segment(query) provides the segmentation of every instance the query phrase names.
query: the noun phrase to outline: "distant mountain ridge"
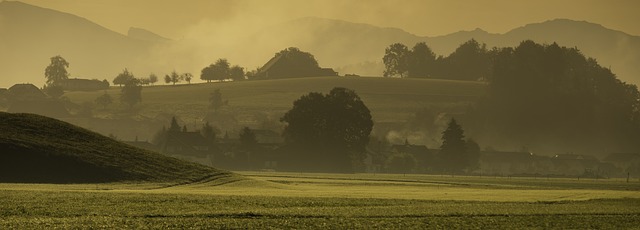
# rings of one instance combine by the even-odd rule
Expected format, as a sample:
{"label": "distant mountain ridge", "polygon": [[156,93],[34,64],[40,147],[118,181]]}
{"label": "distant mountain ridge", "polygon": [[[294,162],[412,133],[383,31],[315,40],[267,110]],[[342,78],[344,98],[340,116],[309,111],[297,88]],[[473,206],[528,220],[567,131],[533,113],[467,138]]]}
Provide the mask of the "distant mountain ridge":
{"label": "distant mountain ridge", "polygon": [[267,62],[275,52],[293,46],[314,54],[320,65],[334,68],[341,74],[353,73],[365,76],[382,76],[382,67],[381,61],[386,47],[393,43],[399,42],[411,47],[418,42],[426,42],[437,55],[448,55],[464,42],[472,38],[491,47],[514,47],[527,38],[542,44],[556,42],[562,46],[577,47],[587,56],[597,59],[602,66],[610,67],[621,80],[640,85],[640,37],[609,29],[594,23],[564,19],[558,19],[524,25],[503,34],[489,33],[481,29],[462,31],[446,35],[429,37],[416,35],[397,28],[385,28],[367,24],[312,17],[306,17],[263,28],[250,37],[226,39],[222,42],[211,40],[212,45],[187,44],[190,40],[171,41],[148,30],[131,28],[127,36],[107,29],[84,18],[19,2],[5,1],[0,3],[0,63],[10,63],[0,69],[0,87],[8,87],[16,83],[44,83],[43,71],[52,56],[61,55],[69,61],[72,77],[106,79],[110,81],[125,68],[133,69],[137,77],[144,77],[151,72],[165,71],[170,68],[197,73],[209,62],[208,58],[228,58],[249,69],[253,66],[260,66]]}
{"label": "distant mountain ridge", "polygon": [[[399,29],[385,28],[359,23],[353,23],[337,20],[310,17],[291,21],[281,25],[261,35],[275,37],[287,35],[286,31],[300,31],[304,36],[285,37],[280,39],[291,41],[302,49],[306,49],[315,55],[323,65],[337,67],[365,62],[381,62],[386,47],[393,43],[399,42],[411,47],[418,42],[426,42],[437,55],[447,56],[461,44],[473,38],[482,43],[486,43],[488,47],[513,47],[525,40],[532,40],[539,43],[557,43],[561,46],[578,47],[585,55],[597,59],[601,65],[611,67],[621,80],[640,85],[640,50],[640,37],[609,29],[597,24],[584,21],[577,21],[566,19],[556,19],[522,26],[503,34],[489,33],[479,28],[471,31],[462,31],[446,35],[429,37],[416,35]],[[365,75],[373,75],[365,70],[352,69],[351,71]],[[368,65],[363,65],[368,69],[373,69]],[[345,74],[345,68],[340,74]]]}

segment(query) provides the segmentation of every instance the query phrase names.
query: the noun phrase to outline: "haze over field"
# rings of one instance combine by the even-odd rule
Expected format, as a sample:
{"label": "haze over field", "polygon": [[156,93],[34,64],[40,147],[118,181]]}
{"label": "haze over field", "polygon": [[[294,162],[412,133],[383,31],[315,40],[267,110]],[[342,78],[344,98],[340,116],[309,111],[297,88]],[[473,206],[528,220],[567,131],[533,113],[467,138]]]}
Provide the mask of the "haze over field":
{"label": "haze over field", "polygon": [[[558,42],[560,46],[578,47],[588,56],[596,58],[603,66],[609,67],[624,81],[639,84],[640,68],[633,63],[640,63],[640,31],[634,24],[640,17],[633,11],[639,4],[634,1],[603,2],[599,1],[538,1],[534,3],[514,3],[510,1],[475,2],[453,1],[404,1],[400,3],[381,1],[368,1],[364,4],[356,1],[268,1],[166,1],[161,3],[144,1],[111,1],[105,2],[65,0],[61,1],[23,0],[30,5],[6,1],[0,5],[1,63],[10,63],[0,68],[0,87],[8,87],[17,82],[31,82],[41,86],[44,81],[43,70],[51,56],[60,55],[69,60],[71,77],[111,79],[124,68],[128,68],[138,75],[164,74],[174,70],[193,73],[197,79],[201,69],[219,58],[224,58],[252,70],[263,65],[275,52],[292,45],[314,54],[321,65],[334,68],[342,74],[351,73],[380,76],[382,71],[381,59],[386,46],[395,42],[410,44],[425,41],[439,55],[448,55],[461,43],[472,38],[491,46],[514,46],[527,38],[542,43]],[[34,6],[45,7],[53,10],[42,9]]]}

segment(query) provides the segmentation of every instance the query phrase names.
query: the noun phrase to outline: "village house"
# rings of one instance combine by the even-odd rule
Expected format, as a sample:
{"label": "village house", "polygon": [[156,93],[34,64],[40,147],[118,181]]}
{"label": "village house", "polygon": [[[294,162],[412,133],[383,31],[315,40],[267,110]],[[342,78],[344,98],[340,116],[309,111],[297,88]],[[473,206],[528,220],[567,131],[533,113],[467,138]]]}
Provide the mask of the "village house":
{"label": "village house", "polygon": [[59,118],[69,117],[70,115],[64,105],[61,101],[50,98],[33,84],[16,84],[11,87],[4,93],[9,102],[9,106],[6,112],[13,113],[28,113],[37,114],[50,117]]}
{"label": "village house", "polygon": [[405,140],[405,144],[399,145],[392,145],[390,149],[390,154],[404,153],[412,155],[416,161],[416,172],[424,173],[429,172],[433,170],[434,165],[433,165],[436,159],[437,150],[432,150],[428,149],[426,145],[415,145],[409,144],[409,142]]}
{"label": "village house", "polygon": [[527,174],[532,173],[533,171],[533,154],[526,152],[512,152],[490,151],[480,151],[479,166],[478,172],[482,174],[497,175]]}

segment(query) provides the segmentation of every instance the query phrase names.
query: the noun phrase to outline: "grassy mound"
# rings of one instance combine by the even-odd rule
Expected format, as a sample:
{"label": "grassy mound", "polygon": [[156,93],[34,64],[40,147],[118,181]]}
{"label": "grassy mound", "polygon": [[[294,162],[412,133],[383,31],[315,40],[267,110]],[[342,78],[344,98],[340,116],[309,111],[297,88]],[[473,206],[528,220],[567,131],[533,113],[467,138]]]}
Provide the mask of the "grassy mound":
{"label": "grassy mound", "polygon": [[0,182],[27,183],[90,183],[128,181],[173,182],[181,183],[201,180],[208,177],[233,176],[228,172],[172,158],[130,146],[79,127],[54,119],[32,114],[13,114],[0,112]]}

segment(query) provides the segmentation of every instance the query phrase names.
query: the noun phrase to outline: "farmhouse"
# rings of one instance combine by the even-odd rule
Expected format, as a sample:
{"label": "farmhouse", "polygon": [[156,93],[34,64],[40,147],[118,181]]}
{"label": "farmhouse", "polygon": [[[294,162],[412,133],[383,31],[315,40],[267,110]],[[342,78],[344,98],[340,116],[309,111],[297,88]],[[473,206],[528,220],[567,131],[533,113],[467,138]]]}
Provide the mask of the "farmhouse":
{"label": "farmhouse", "polygon": [[636,176],[640,175],[640,154],[636,153],[612,153],[604,158],[603,161],[612,164],[622,172],[625,173],[630,173]]}
{"label": "farmhouse", "polygon": [[39,89],[32,84],[16,84],[8,89],[6,93],[5,93],[10,103],[7,113],[29,113],[58,118],[65,117],[69,117],[69,113],[61,101],[50,98]]}
{"label": "farmhouse", "polygon": [[260,68],[256,74],[256,77],[263,79],[293,78],[296,77],[306,77],[329,76],[338,76],[337,72],[330,68],[319,68],[317,67],[313,68],[309,67],[299,68],[291,68],[292,64],[294,66],[296,65],[288,62],[291,62],[283,55],[277,55],[270,59],[264,66]]}
{"label": "farmhouse", "polygon": [[405,144],[399,145],[392,145],[389,151],[393,154],[400,153],[404,153],[412,155],[416,160],[417,165],[416,169],[419,171],[426,172],[431,171],[433,165],[436,160],[436,156],[437,150],[432,150],[428,149],[426,145],[415,145],[409,144],[409,142],[405,140]]}

